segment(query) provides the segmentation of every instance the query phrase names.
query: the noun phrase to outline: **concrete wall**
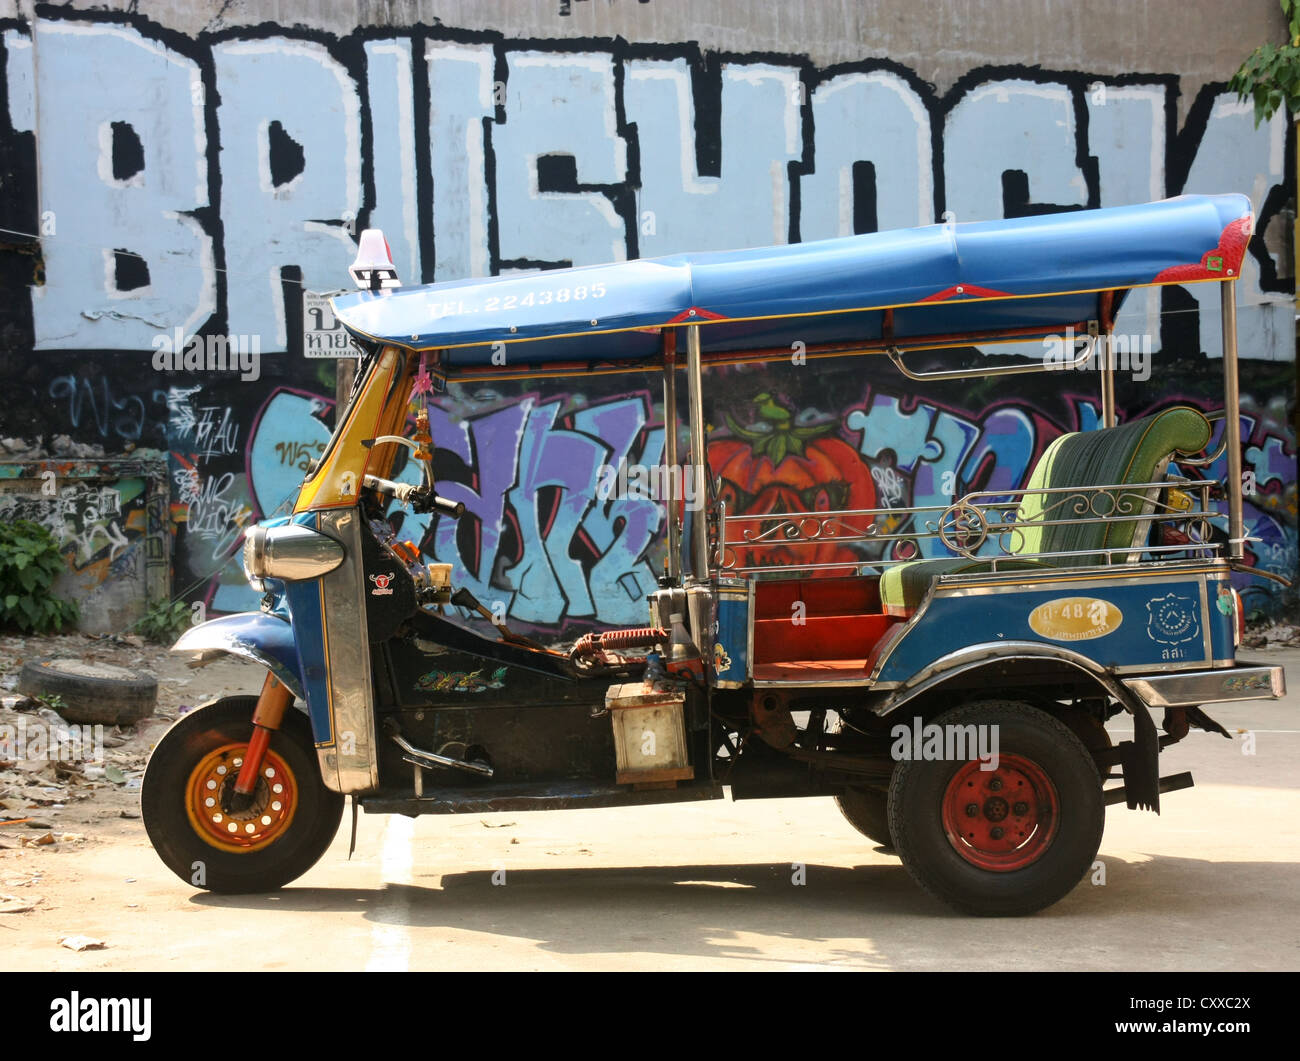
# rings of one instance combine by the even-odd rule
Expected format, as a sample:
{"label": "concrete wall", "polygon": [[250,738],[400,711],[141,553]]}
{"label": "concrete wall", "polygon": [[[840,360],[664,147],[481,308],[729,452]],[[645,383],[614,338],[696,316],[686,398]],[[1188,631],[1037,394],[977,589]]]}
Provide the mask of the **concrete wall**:
{"label": "concrete wall", "polygon": [[[327,436],[332,414],[330,363],[303,360],[301,291],[342,287],[360,227],[383,226],[407,282],[705,249],[750,246],[930,223],[950,212],[960,221],[1138,202],[1190,191],[1240,190],[1253,198],[1259,224],[1239,289],[1248,461],[1257,486],[1248,510],[1258,563],[1286,573],[1296,568],[1292,228],[1295,192],[1293,133],[1281,115],[1260,129],[1222,83],[1252,46],[1283,32],[1276,4],[1147,3],[808,3],[789,5],[612,0],[383,4],[169,4],[142,2],[84,9],[11,4],[0,30],[0,227],[40,237],[0,234],[0,372],[18,399],[0,410],[0,434],[30,441],[64,434],[112,453],[148,446],[170,453],[176,587],[224,611],[250,602],[232,562],[244,525],[279,506]],[[414,536],[481,596],[504,598],[515,619],[545,630],[643,619],[640,597],[662,558],[660,515],[650,502],[623,501],[613,511],[591,503],[596,468],[625,454],[652,462],[663,440],[654,381],[459,390],[441,400],[444,490],[471,494],[483,533],[467,536],[421,522]],[[748,425],[760,395],[772,395],[804,424],[822,424],[845,462],[829,493],[865,480],[889,505],[922,504],[940,489],[1019,482],[1051,436],[1093,422],[1096,380],[1043,376],[1010,396],[1006,386],[917,391],[885,365],[732,373],[713,412],[721,443],[727,418]],[[1117,327],[1152,358],[1120,388],[1127,416],[1175,398],[1216,406],[1218,294],[1192,287],[1131,297]],[[260,356],[227,371],[168,371],[165,353],[193,336]],[[801,473],[791,457],[744,491],[757,512]],[[1257,607],[1271,601],[1265,584],[1250,585]]]}

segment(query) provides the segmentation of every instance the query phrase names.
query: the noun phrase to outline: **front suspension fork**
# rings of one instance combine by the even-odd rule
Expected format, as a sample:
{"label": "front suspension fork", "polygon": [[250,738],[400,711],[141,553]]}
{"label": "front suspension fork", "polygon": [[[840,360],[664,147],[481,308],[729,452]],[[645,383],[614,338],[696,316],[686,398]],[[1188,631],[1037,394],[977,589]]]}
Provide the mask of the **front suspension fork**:
{"label": "front suspension fork", "polygon": [[234,788],[229,809],[237,812],[250,806],[272,734],[280,727],[286,711],[293,700],[293,692],[272,674],[268,672],[252,718],[253,730]]}

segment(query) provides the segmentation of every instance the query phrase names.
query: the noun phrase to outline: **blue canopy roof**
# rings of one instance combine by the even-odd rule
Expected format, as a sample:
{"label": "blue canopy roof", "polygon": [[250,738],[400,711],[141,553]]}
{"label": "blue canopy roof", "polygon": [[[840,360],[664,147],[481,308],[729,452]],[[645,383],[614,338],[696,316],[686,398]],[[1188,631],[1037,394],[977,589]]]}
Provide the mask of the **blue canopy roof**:
{"label": "blue canopy roof", "polygon": [[1106,317],[1105,294],[1138,286],[1234,279],[1239,273],[1254,222],[1247,197],[1187,195],[1155,203],[1012,219],[889,231],[824,241],[718,253],[689,254],[345,295],[333,299],[334,313],[354,336],[419,351],[440,350],[443,371],[472,370],[492,365],[493,344],[510,343],[509,365],[539,367],[578,362],[628,365],[657,359],[663,330],[699,323],[705,358],[767,348],[786,350],[799,341],[809,348],[878,342],[906,349],[1008,337],[1037,338]]}

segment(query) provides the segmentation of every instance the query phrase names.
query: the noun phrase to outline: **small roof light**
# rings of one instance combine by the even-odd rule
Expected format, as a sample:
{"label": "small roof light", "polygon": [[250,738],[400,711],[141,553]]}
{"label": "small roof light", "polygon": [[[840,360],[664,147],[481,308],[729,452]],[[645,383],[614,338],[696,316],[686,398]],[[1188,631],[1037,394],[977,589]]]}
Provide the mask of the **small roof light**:
{"label": "small roof light", "polygon": [[366,229],[361,234],[356,258],[350,267],[349,272],[359,288],[364,290],[377,291],[401,286],[387,241],[380,229]]}

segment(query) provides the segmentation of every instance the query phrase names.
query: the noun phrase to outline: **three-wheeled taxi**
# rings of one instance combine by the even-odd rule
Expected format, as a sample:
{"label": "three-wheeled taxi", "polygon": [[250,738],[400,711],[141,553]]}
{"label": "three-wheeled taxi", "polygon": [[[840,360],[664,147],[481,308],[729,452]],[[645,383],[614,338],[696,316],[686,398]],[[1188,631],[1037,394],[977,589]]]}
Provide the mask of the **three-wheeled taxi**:
{"label": "three-wheeled taxi", "polygon": [[[356,383],[325,451],[307,471],[290,514],[247,530],[243,562],[263,607],[193,627],[174,646],[199,664],[230,653],[266,668],[261,695],[218,699],[181,718],[155,747],[142,787],[143,820],[159,856],[184,881],[223,893],[273,890],[304,873],[331,844],[347,797],[367,813],[417,814],[622,806],[717,798],[832,796],[862,834],[894,851],[919,884],[956,909],[979,915],[1023,915],[1056,902],[1084,878],[1099,848],[1108,803],[1158,811],[1161,794],[1192,785],[1189,773],[1161,774],[1158,754],[1196,728],[1224,733],[1203,705],[1282,696],[1282,669],[1236,662],[1243,616],[1230,576],[1245,566],[1234,290],[1253,225],[1248,199],[1229,194],[985,223],[941,225],[757,250],[692,255],[401,288],[380,232],[364,233],[352,272],[362,291],[334,299],[334,310],[362,352]],[[667,560],[642,628],[590,632],[564,651],[532,641],[394,532],[388,513],[399,505],[441,521],[470,520],[448,484],[439,495],[426,400],[443,381],[650,372],[663,376]],[[1074,334],[1067,361],[1099,363],[1101,426],[1055,439],[1020,490],[953,497],[945,507],[795,511],[745,515],[709,475],[704,390],[710,365],[785,361],[793,372],[832,356],[884,354],[910,380],[968,378],[1060,368],[1042,356],[1044,337]],[[1222,294],[1226,479],[1206,480],[1213,429],[1202,411],[1180,404],[1119,424],[1110,338],[1118,309],[1134,287],[1217,282]],[[1032,356],[969,369],[918,369],[916,353],[1021,341]],[[1113,742],[1105,722],[1130,715],[1133,738]],[[679,390],[684,376],[687,431],[679,441]],[[824,545],[890,545],[849,555]]]}

